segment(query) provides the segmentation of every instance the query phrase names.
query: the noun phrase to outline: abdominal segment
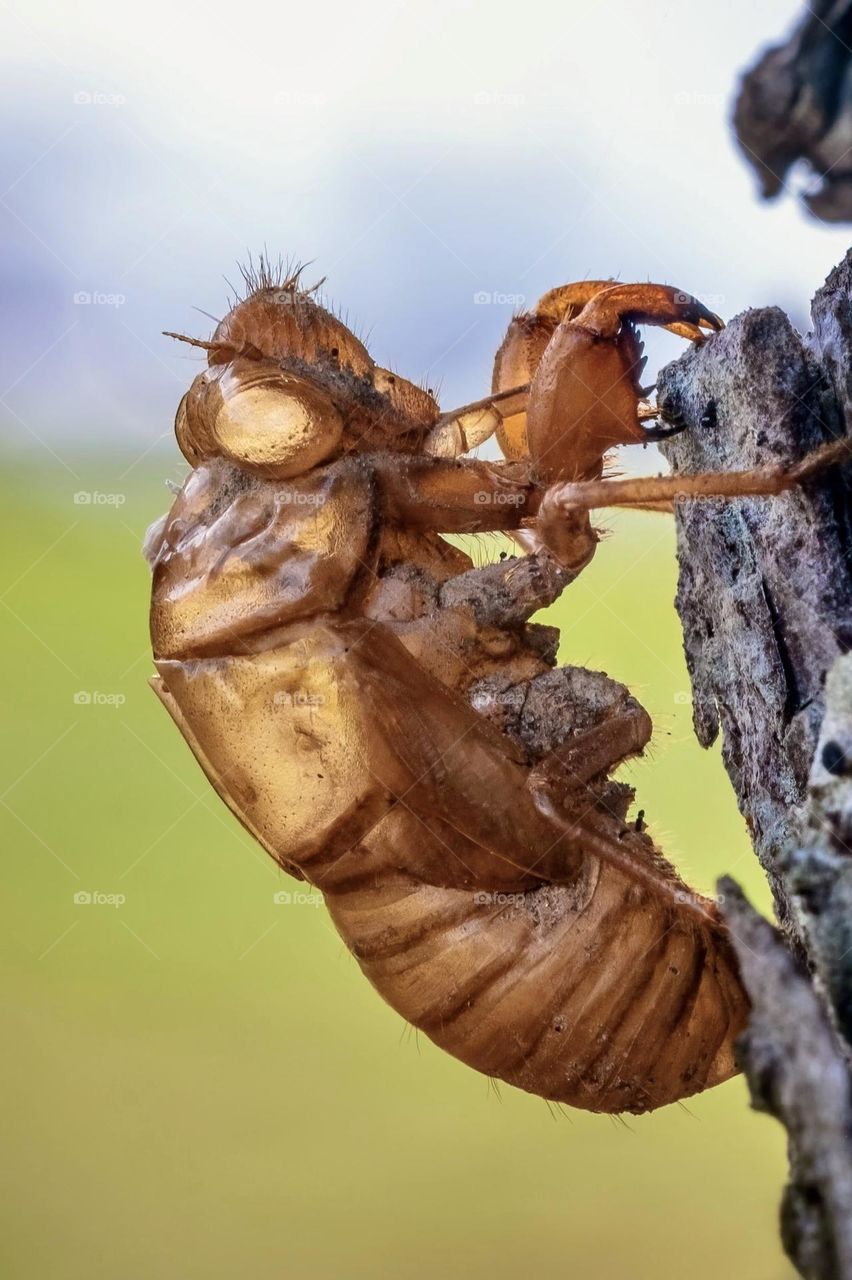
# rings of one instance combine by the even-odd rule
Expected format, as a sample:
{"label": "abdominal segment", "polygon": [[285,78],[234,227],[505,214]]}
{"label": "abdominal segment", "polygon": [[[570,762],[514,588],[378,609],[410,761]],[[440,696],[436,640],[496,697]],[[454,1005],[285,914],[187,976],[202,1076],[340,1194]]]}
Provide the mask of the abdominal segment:
{"label": "abdominal segment", "polygon": [[371,982],[399,1012],[445,1050],[480,1071],[545,1098],[600,1112],[642,1112],[685,1097],[735,1074],[732,1035],[741,1028],[745,1011],[728,942],[661,911],[648,895],[638,894],[614,868],[590,862],[573,886],[546,885],[519,893],[449,890],[398,879],[326,898],[332,917]]}
{"label": "abdominal segment", "polygon": [[[728,939],[720,926],[585,849],[571,827],[541,809],[530,789],[519,718],[513,719],[517,742],[426,673],[386,625],[359,620],[311,629],[290,643],[247,655],[158,662],[160,692],[220,795],[279,862],[322,889],[333,920],[369,980],[397,1011],[447,1051],[474,1068],[544,1097],[595,1111],[642,1111],[685,1097],[735,1073],[732,1042],[746,1015]],[[626,800],[605,780],[591,802],[623,810]]]}

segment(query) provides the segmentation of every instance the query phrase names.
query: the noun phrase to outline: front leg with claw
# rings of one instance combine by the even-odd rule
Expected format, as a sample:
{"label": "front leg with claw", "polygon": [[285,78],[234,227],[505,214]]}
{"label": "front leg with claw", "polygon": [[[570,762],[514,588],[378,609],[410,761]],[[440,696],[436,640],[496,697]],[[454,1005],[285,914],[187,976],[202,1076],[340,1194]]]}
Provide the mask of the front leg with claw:
{"label": "front leg with claw", "polygon": [[551,481],[598,479],[602,473],[605,452],[614,446],[647,441],[650,432],[641,423],[650,413],[642,408],[640,379],[645,363],[636,326],[645,323],[659,325],[696,342],[724,325],[722,321],[694,298],[666,285],[614,285],[596,293],[580,313],[561,322],[542,356],[531,383],[526,425],[529,453],[538,477]]}

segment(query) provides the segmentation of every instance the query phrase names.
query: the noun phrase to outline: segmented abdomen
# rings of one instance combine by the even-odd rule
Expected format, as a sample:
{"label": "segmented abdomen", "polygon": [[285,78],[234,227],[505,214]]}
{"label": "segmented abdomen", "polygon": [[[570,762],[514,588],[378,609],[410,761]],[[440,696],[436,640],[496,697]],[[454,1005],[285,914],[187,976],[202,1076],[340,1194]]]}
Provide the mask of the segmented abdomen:
{"label": "segmented abdomen", "polygon": [[695,1093],[736,1073],[731,1041],[748,1013],[729,943],[720,929],[696,924],[692,913],[665,905],[614,867],[590,858],[576,886],[546,885],[523,894],[490,894],[429,886],[401,877],[326,897],[334,922],[367,976],[392,1007],[444,1049],[477,1070],[544,1097],[596,1112],[641,1112]]}
{"label": "segmented abdomen", "polygon": [[[539,1095],[593,1111],[644,1111],[700,1091],[735,1074],[732,1043],[746,1021],[747,1006],[730,943],[710,904],[691,903],[687,887],[655,870],[651,852],[645,877],[567,841],[556,860],[564,870],[535,886],[521,866],[533,858],[529,847],[512,852],[535,813],[508,757],[487,782],[478,770],[488,768],[491,738],[475,739],[480,719],[427,682],[417,690],[421,703],[406,702],[401,684],[392,682],[394,657],[411,662],[394,640],[379,650],[380,627],[306,630],[292,645],[226,658],[159,661],[156,688],[220,795],[278,861],[321,888],[338,929],[373,985],[396,1010],[444,1049],[476,1069]],[[460,736],[452,720],[424,722],[430,695],[441,714],[461,716],[472,726]],[[468,790],[474,793],[477,841],[464,834],[461,825]],[[538,826],[542,868],[560,827]],[[527,797],[526,819],[512,829],[513,807]],[[409,759],[419,746],[428,751],[429,770]],[[381,655],[381,666],[360,639],[368,633]],[[445,818],[436,801],[443,791],[453,799]],[[490,848],[487,835],[502,842],[502,853]],[[422,792],[431,778],[438,792]]]}

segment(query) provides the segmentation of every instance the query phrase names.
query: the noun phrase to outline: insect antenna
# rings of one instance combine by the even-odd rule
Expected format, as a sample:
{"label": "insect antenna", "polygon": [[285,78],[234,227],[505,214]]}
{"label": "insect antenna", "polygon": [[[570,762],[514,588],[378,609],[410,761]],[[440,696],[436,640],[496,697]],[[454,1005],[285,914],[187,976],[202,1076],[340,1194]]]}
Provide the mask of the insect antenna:
{"label": "insect antenna", "polygon": [[207,352],[215,344],[211,342],[202,342],[202,338],[189,338],[187,334],[183,333],[173,333],[169,328],[162,330],[162,337],[167,338],[174,338],[181,342],[187,342],[192,347],[203,347]]}
{"label": "insect antenna", "polygon": [[200,340],[177,332],[169,331],[162,331],[162,336],[167,336],[179,341],[195,347],[207,350],[211,350],[218,345],[208,341]]}

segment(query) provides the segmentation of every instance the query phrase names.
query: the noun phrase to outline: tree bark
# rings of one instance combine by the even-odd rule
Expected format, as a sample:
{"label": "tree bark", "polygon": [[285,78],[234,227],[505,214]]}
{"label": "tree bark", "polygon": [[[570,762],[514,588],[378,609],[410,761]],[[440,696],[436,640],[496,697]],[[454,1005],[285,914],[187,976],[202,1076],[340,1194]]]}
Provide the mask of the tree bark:
{"label": "tree bark", "polygon": [[[726,913],[754,1010],[741,1050],[754,1106],[778,1117],[788,1131],[791,1172],[782,1207],[782,1236],[787,1253],[805,1278],[852,1278],[852,873],[852,467],[835,468],[788,494],[772,499],[678,501],[676,505],[679,569],[677,600],[693,689],[694,727],[700,743],[708,747],[722,730],[724,762],[776,903],[779,930],[755,913],[731,880],[722,883]],[[661,372],[657,396],[666,416],[688,428],[663,447],[674,473],[741,469],[798,459],[826,441],[852,432],[852,250],[813,300],[813,334],[803,339],[778,308],[749,311]]]}
{"label": "tree bark", "polygon": [[821,222],[852,221],[852,7],[852,0],[810,0],[799,22],[785,44],[768,48],[742,80],[733,115],[733,126],[741,150],[756,173],[764,198],[773,198],[783,190],[789,170],[798,163],[810,171],[811,183],[801,196],[804,207]]}

